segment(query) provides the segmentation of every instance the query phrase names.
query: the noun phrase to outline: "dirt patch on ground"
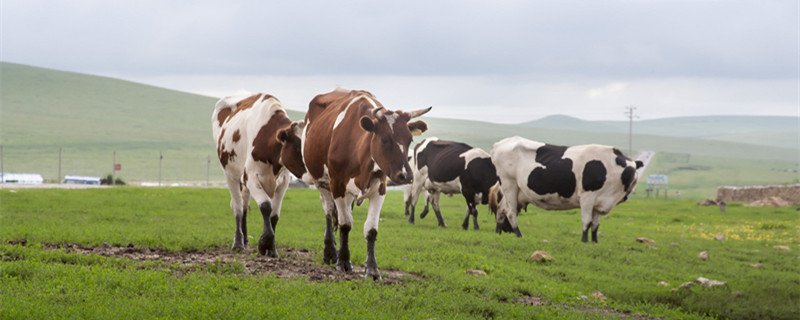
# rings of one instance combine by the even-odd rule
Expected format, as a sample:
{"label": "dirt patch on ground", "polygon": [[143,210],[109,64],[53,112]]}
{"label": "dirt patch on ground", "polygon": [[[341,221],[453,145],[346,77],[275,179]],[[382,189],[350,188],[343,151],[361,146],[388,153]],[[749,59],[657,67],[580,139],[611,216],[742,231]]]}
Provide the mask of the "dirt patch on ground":
{"label": "dirt patch on ground", "polygon": [[[140,268],[148,268],[141,264],[150,261],[162,261],[170,272],[179,275],[206,270],[229,270],[225,272],[243,273],[249,275],[267,275],[271,274],[281,278],[303,277],[312,282],[363,280],[364,266],[353,265],[353,272],[341,272],[330,266],[326,266],[315,263],[310,252],[304,249],[280,248],[279,253],[280,258],[271,258],[259,255],[253,248],[240,252],[235,252],[229,249],[220,249],[205,251],[181,252],[172,252],[161,249],[139,248],[132,245],[121,247],[106,244],[95,247],[88,247],[75,244],[64,245],[44,245],[46,249],[109,257],[130,259],[140,263]],[[393,270],[381,270],[382,280],[377,280],[385,284],[400,283],[405,279],[418,278],[420,276],[405,272]]]}

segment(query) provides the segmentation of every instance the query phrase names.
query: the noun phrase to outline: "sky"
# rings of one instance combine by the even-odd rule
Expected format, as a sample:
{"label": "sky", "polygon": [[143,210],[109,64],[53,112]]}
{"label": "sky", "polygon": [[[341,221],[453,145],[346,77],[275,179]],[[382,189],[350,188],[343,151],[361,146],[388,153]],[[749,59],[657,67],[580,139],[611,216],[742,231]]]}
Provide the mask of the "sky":
{"label": "sky", "polygon": [[527,1],[517,0],[461,1],[414,0],[398,1],[262,1],[148,0],[126,1],[80,0],[61,1],[3,0],[0,4],[0,61],[111,77],[220,98],[242,90],[274,94],[289,109],[304,111],[312,97],[340,86],[371,91],[387,108],[407,110],[432,106],[431,117],[468,119],[504,123],[520,123],[559,113],[587,120],[627,120],[626,107],[633,106],[637,119],[706,115],[763,115],[800,116],[800,0],[739,1],[735,0],[689,0]]}

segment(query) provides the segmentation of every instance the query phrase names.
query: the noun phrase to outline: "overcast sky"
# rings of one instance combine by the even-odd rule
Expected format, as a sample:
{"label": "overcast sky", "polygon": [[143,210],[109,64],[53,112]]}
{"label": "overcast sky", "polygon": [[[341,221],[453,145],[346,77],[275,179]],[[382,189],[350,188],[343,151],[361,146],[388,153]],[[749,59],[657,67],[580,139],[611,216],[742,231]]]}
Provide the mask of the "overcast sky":
{"label": "overcast sky", "polygon": [[0,61],[113,77],[217,97],[243,90],[268,92],[278,97],[289,108],[304,111],[313,96],[339,86],[372,91],[390,110],[435,106],[429,116],[515,123],[536,119],[552,114],[563,114],[589,120],[625,120],[625,106],[633,105],[640,119],[680,116],[730,114],[799,116],[800,110],[800,0],[709,1],[702,0],[534,1],[497,0],[487,1],[183,1],[143,0],[129,1],[73,0],[68,1],[4,0],[0,3]]}

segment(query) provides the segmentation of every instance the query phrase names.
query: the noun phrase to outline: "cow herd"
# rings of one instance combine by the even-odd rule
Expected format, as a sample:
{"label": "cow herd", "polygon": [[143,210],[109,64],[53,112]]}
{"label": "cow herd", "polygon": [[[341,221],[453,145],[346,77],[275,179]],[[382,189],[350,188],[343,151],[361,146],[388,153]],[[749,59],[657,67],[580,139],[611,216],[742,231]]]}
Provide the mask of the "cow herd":
{"label": "cow herd", "polygon": [[[352,207],[368,199],[368,209],[363,231],[367,244],[365,278],[380,279],[375,252],[380,215],[389,182],[404,186],[405,211],[410,223],[415,223],[414,208],[420,194],[425,197],[425,206],[419,217],[425,217],[431,205],[441,228],[446,226],[439,208],[439,195],[463,194],[468,208],[461,228],[468,229],[471,216],[474,229],[478,230],[477,203],[488,204],[496,219],[496,232],[512,232],[521,237],[515,216],[530,203],[547,210],[581,209],[583,228],[582,242],[588,242],[588,231],[592,232],[592,241],[596,242],[600,215],[606,214],[617,204],[625,200],[638,180],[636,169],[643,165],[628,158],[615,148],[598,145],[566,147],[550,145],[515,137],[498,141],[489,153],[463,143],[430,138],[422,140],[411,150],[412,137],[427,131],[427,123],[414,119],[430,111],[431,107],[406,112],[386,109],[369,91],[338,89],[313,97],[303,120],[291,121],[278,99],[268,94],[245,93],[219,99],[212,115],[212,129],[219,159],[231,197],[230,205],[235,217],[234,250],[248,247],[247,212],[251,199],[256,201],[264,222],[258,248],[260,254],[277,258],[275,234],[280,215],[282,200],[293,175],[318,189],[326,221],[323,258],[326,264],[337,263],[337,270],[352,272],[348,237],[353,225]],[[339,250],[333,233],[338,229]]]}

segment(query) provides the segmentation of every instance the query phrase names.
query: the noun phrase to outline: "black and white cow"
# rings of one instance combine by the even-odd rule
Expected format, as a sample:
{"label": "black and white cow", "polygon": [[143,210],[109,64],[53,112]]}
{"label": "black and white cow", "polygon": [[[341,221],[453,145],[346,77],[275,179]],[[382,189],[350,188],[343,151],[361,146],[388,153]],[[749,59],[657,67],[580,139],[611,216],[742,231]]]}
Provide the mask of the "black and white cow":
{"label": "black and white cow", "polygon": [[512,231],[521,237],[516,218],[519,210],[531,203],[538,207],[548,210],[563,210],[580,208],[583,228],[582,241],[588,243],[588,232],[591,227],[593,242],[597,242],[597,232],[599,225],[599,216],[609,213],[613,207],[626,200],[638,181],[637,169],[643,165],[641,161],[633,161],[616,148],[594,144],[569,147],[552,145],[528,140],[520,137],[509,137],[494,144],[491,155],[500,180],[499,188],[502,193],[493,198],[501,203],[489,205],[496,208],[497,232]]}
{"label": "black and white cow", "polygon": [[443,140],[434,137],[423,140],[416,146],[411,160],[414,171],[413,183],[406,187],[405,204],[406,214],[410,223],[414,223],[414,208],[420,193],[426,193],[426,202],[425,209],[419,214],[422,219],[428,214],[428,202],[432,205],[440,227],[446,227],[439,208],[439,198],[441,193],[452,195],[458,193],[463,195],[467,204],[466,215],[462,224],[463,229],[468,229],[470,216],[472,216],[475,231],[479,229],[476,207],[477,203],[487,204],[488,200],[489,190],[498,180],[495,168],[489,154],[479,148],[475,148],[463,143]]}

